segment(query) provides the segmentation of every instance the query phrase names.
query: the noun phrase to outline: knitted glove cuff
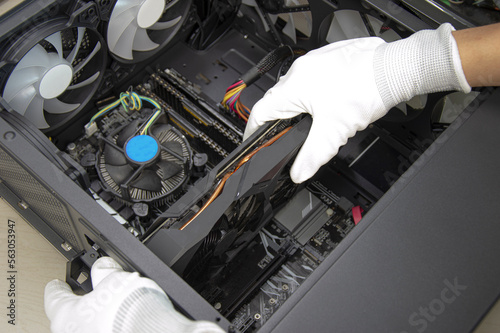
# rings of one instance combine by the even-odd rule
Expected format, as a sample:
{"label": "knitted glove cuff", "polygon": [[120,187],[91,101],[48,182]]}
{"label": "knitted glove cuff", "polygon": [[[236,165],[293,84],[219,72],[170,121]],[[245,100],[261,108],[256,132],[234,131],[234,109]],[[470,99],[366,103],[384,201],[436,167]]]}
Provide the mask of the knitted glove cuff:
{"label": "knitted glove cuff", "polygon": [[380,45],[375,51],[374,62],[374,70],[376,83],[385,106],[390,108],[415,96],[434,92],[455,90],[467,93],[472,89],[466,79],[463,71],[457,45],[452,33],[454,29],[449,23],[445,23],[435,30],[422,30],[405,39]]}

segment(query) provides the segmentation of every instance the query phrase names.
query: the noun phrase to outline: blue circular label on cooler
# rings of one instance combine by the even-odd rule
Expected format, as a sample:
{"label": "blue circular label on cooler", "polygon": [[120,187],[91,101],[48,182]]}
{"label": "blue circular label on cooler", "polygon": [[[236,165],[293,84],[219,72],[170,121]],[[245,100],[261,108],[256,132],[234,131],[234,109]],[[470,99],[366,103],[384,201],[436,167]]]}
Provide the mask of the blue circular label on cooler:
{"label": "blue circular label on cooler", "polygon": [[159,148],[157,143],[155,139],[148,135],[140,135],[131,138],[127,143],[125,148],[127,156],[132,160],[138,162],[146,162],[152,159],[157,155]]}

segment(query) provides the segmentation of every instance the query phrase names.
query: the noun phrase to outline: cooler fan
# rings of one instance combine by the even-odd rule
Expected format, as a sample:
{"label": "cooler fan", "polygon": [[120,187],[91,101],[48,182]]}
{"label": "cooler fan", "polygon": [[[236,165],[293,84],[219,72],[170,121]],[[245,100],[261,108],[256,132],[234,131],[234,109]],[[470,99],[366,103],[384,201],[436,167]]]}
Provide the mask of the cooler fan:
{"label": "cooler fan", "polygon": [[141,61],[150,56],[161,48],[165,44],[169,42],[176,33],[184,21],[191,4],[191,0],[116,0],[110,16],[107,28],[107,39],[109,51],[120,58],[129,61]]}
{"label": "cooler fan", "polygon": [[141,125],[138,120],[134,120],[113,135],[101,139],[103,146],[103,151],[98,160],[98,165],[97,169],[102,182],[117,196],[128,202],[141,202],[164,203],[169,197],[178,192],[188,179],[188,174],[191,166],[192,154],[186,138],[170,125],[162,124],[153,126],[150,132],[153,135],[137,135]]}
{"label": "cooler fan", "polygon": [[61,21],[40,27],[35,27],[33,31],[19,38],[17,43],[8,50],[4,59],[8,65],[14,65],[13,69],[6,78],[2,94],[3,99],[9,104],[11,108],[27,118],[40,129],[54,129],[64,123],[75,115],[85,106],[96,90],[100,82],[106,63],[100,35],[92,29],[83,27],[76,27],[56,29],[64,24]]}

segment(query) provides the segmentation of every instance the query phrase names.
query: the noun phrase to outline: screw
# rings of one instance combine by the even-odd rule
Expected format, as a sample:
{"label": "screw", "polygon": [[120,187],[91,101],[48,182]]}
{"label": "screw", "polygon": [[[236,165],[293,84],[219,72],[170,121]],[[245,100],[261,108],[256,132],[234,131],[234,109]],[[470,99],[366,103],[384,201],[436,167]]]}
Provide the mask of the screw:
{"label": "screw", "polygon": [[15,139],[16,135],[16,133],[11,131],[7,131],[9,132],[4,133],[4,139],[8,141],[11,141]]}
{"label": "screw", "polygon": [[19,207],[24,210],[28,209],[29,207],[29,206],[26,202],[22,201],[18,202],[18,207]]}
{"label": "screw", "polygon": [[69,243],[65,242],[61,244],[61,247],[67,252],[71,251],[72,250],[72,246]]}
{"label": "screw", "polygon": [[129,232],[136,237],[140,236],[139,235],[139,232],[134,227],[130,226],[128,229]]}
{"label": "screw", "polygon": [[67,146],[67,150],[70,151],[74,151],[76,148],[76,144],[72,142],[73,143],[69,143]]}

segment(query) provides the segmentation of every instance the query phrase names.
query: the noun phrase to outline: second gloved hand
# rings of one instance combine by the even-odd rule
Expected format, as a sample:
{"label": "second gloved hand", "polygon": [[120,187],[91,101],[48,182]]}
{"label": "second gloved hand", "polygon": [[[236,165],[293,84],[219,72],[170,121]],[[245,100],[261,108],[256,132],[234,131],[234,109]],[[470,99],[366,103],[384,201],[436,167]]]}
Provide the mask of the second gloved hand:
{"label": "second gloved hand", "polygon": [[109,257],[98,258],[92,267],[91,272],[93,291],[83,296],[78,296],[73,293],[69,285],[59,280],[54,280],[48,283],[45,289],[45,311],[51,323],[51,332],[56,333],[108,333],[112,332],[133,333],[224,333],[222,329],[215,324],[207,321],[192,321],[185,317],[174,309],[173,305],[165,293],[153,280],[142,277],[136,272],[125,272],[115,260]]}
{"label": "second gloved hand", "polygon": [[417,95],[438,91],[457,90],[467,92],[471,90],[464,76],[456,44],[451,33],[453,29],[448,23],[435,30],[421,31],[406,39],[390,43],[376,37],[363,38],[337,42],[312,51],[295,61],[287,74],[257,102],[252,111],[244,135],[244,139],[248,138],[256,129],[267,121],[291,118],[301,113],[310,113],[313,118],[313,123],[308,136],[297,156],[290,173],[292,180],[296,183],[300,183],[312,177],[318,169],[336,155],[340,147],[359,130],[363,130],[371,123],[385,115],[390,108]]}

